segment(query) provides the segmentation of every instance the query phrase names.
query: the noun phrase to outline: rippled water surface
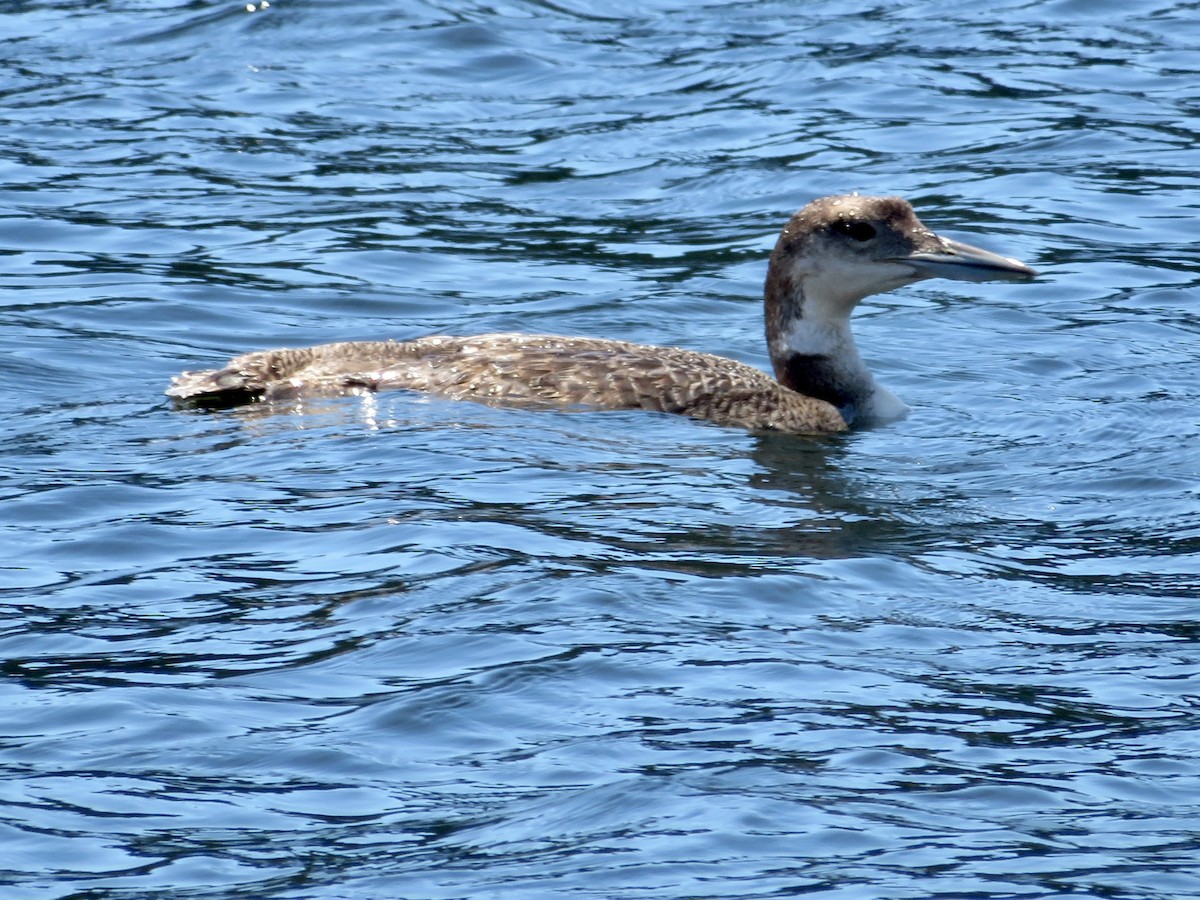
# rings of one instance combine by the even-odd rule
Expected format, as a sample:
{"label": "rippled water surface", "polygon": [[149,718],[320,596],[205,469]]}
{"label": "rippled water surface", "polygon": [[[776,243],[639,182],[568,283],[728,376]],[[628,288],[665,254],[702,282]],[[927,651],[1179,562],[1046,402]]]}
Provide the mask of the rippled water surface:
{"label": "rippled water surface", "polygon": [[[1195,3],[1008,2],[969,5],[734,2],[444,4],[272,2],[250,10],[236,3],[8,3],[0,13],[0,311],[0,468],[0,879],[6,897],[503,898],[1193,898],[1200,895],[1200,430],[1198,377],[1200,17]],[[855,325],[869,365],[914,411],[905,422],[826,440],[754,434],[656,414],[519,412],[396,394],[243,412],[174,411],[161,394],[171,374],[254,348],[445,331],[529,330],[616,337],[716,351],[765,367],[760,300],[766,253],[786,216],[813,196],[851,191],[904,194],[936,230],[1027,260],[1044,273],[1034,284],[922,284],[864,303]]]}

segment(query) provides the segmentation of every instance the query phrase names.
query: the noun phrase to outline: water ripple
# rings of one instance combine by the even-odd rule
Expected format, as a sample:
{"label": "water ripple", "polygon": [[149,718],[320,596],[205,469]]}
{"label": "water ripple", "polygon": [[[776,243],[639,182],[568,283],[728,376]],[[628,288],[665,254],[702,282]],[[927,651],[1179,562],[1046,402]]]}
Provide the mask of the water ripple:
{"label": "water ripple", "polygon": [[[275,0],[268,4],[20,3],[6,15],[0,169],[4,396],[0,397],[0,606],[0,877],[17,896],[364,897],[1059,897],[1176,900],[1200,894],[1195,857],[1198,537],[1196,422],[1196,15],[1186,2],[1025,4],[937,10],[911,3],[858,11],[834,3],[679,3],[325,4]],[[905,423],[820,441],[735,432],[661,415],[513,412],[396,394],[209,415],[172,410],[160,393],[171,375],[251,348],[438,331],[530,330],[601,335],[705,349],[764,365],[759,302],[765,256],[784,217],[814,195],[852,190],[908,195],[936,229],[1030,260],[1045,274],[1034,285],[921,286],[866,302],[855,323],[870,366],[914,407]]]}

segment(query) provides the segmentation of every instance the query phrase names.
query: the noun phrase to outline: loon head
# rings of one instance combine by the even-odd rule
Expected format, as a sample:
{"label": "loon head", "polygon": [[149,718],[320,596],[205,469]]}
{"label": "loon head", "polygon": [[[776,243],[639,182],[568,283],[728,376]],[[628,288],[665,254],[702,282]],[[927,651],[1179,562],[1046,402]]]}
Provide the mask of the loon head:
{"label": "loon head", "polygon": [[776,282],[777,302],[799,306],[794,312],[819,318],[846,318],[862,298],[935,277],[965,281],[1024,280],[1037,274],[1019,261],[937,235],[922,223],[909,203],[898,197],[873,197],[857,195],[830,196],[811,202],[793,216],[782,231],[771,257],[771,272]]}
{"label": "loon head", "polygon": [[782,231],[770,259],[765,289],[767,338],[776,375],[787,387],[831,401],[846,414],[889,419],[908,409],[882,388],[877,387],[858,355],[849,328],[849,315],[862,299],[932,277],[966,281],[1027,280],[1037,274],[1022,262],[935,234],[920,221],[909,202],[897,197],[873,197],[854,194],[816,199],[794,214]]}

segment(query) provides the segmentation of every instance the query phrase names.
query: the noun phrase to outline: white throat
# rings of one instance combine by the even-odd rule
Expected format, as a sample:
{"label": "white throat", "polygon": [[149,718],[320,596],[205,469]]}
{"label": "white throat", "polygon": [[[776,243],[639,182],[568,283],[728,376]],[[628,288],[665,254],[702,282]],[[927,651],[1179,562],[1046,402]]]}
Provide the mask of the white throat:
{"label": "white throat", "polygon": [[805,317],[793,319],[781,336],[782,350],[787,354],[798,354],[808,356],[827,356],[845,362],[850,369],[863,365],[851,331],[848,315],[825,318]]}
{"label": "white throat", "polygon": [[801,317],[792,320],[777,340],[780,346],[771,348],[772,354],[791,361],[788,370],[797,390],[832,401],[847,419],[858,423],[894,421],[907,415],[910,408],[891,392],[877,383],[861,358],[852,334],[848,315],[834,315],[820,318]]}

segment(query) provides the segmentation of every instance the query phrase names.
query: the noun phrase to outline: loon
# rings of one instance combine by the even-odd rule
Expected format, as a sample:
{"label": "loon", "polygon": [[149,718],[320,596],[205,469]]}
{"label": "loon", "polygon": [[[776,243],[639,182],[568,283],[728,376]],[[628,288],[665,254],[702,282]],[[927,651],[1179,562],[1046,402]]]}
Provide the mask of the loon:
{"label": "loon", "polygon": [[246,353],[215,370],[182,372],[165,392],[181,406],[217,407],[313,396],[340,396],[387,389],[404,389],[504,406],[609,409],[642,409],[675,413],[728,426],[806,434],[834,433],[853,426],[903,418],[909,407],[875,381],[860,356],[850,329],[850,315],[861,299],[933,277],[966,281],[1025,280],[1037,274],[1019,261],[936,235],[922,224],[907,200],[852,194],[815,199],[789,218],[770,256],[764,289],[766,337],[775,376],[730,358],[690,350],[603,339],[518,333],[497,333],[466,336],[432,335],[408,341],[358,341]]}

